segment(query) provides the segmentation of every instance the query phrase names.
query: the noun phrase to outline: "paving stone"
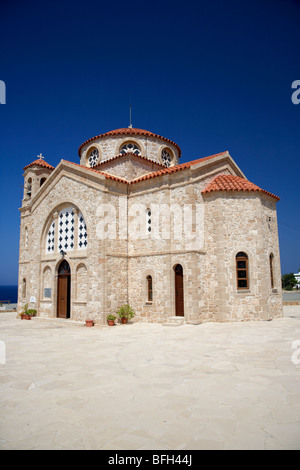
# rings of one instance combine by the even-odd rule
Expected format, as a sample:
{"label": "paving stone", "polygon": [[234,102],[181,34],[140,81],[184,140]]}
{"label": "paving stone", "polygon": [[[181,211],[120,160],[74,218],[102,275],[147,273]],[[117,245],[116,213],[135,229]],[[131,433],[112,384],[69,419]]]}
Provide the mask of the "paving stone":
{"label": "paving stone", "polygon": [[163,328],[160,324],[141,323],[115,328],[79,328],[73,325],[58,327],[50,322],[25,322],[17,319],[15,313],[0,313],[0,339],[6,343],[6,363],[0,366],[0,449],[92,449],[121,450],[248,449],[300,449],[300,365],[292,363],[293,341],[300,340],[300,306],[285,311],[287,316],[268,322],[248,322],[229,324],[205,323],[201,325],[183,325],[177,328]]}

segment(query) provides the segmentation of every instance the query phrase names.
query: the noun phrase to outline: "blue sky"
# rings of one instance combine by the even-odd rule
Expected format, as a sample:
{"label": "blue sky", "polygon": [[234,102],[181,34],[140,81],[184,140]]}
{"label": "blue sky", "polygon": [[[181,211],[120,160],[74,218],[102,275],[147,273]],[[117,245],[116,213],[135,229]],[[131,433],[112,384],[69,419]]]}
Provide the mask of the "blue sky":
{"label": "blue sky", "polygon": [[0,0],[0,34],[1,42],[0,79],[6,83],[6,105],[0,105],[1,209],[0,257],[1,261],[0,285],[17,283],[19,238],[19,211],[22,195],[23,167],[31,162],[42,152],[47,162],[55,166],[62,159],[78,162],[77,150],[81,143],[95,135],[129,125],[129,100],[132,95],[132,126],[152,131],[173,140],[181,146],[183,162],[228,150],[249,180],[280,197],[278,215],[282,272],[296,272],[300,266],[299,170],[300,144],[300,106],[292,103],[292,82],[300,79],[300,2],[295,0],[208,1],[202,2],[151,1],[107,2],[87,0],[83,2],[58,0],[52,2]]}

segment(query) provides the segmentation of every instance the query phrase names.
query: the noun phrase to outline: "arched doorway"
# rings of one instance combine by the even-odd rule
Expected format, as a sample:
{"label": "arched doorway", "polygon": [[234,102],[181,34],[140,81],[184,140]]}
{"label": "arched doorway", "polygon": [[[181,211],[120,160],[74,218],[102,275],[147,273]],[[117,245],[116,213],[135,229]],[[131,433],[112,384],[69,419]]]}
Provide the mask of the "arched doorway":
{"label": "arched doorway", "polygon": [[71,281],[71,272],[70,267],[67,261],[63,260],[60,264],[58,270],[57,296],[57,318],[70,318],[70,303]]}
{"label": "arched doorway", "polygon": [[175,315],[178,316],[184,316],[184,296],[183,275],[183,270],[182,265],[178,264],[174,267],[175,275]]}

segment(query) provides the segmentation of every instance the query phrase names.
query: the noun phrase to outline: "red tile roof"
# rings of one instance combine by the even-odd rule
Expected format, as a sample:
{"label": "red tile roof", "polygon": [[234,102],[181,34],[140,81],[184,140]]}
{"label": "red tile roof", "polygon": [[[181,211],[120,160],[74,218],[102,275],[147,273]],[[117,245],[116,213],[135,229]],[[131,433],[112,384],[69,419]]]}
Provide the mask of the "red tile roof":
{"label": "red tile roof", "polygon": [[177,172],[183,170],[188,169],[192,166],[214,158],[222,155],[228,152],[223,152],[218,154],[217,154],[206,157],[205,157],[192,161],[181,164],[171,167],[166,168],[165,166],[162,170],[160,170],[156,171],[138,178],[135,180],[131,182],[131,184],[139,182],[145,180],[150,179],[155,177]]}
{"label": "red tile roof", "polygon": [[179,158],[181,155],[181,150],[179,146],[174,142],[173,141],[159,135],[146,130],[139,129],[135,128],[121,128],[119,129],[113,130],[108,132],[91,138],[86,141],[79,147],[78,152],[78,153],[80,157],[80,152],[83,146],[93,141],[93,140],[105,137],[117,135],[142,136],[155,137],[163,140],[173,145],[178,149],[179,153]]}
{"label": "red tile roof", "polygon": [[88,167],[78,164],[72,162],[68,162],[85,169],[96,172],[96,173],[104,175],[108,179],[110,179],[128,184],[133,184],[160,176],[177,172],[183,170],[188,169],[192,166],[225,154],[228,152],[223,152],[218,154],[217,154],[206,157],[201,158],[190,162],[188,162],[171,167],[164,167],[160,170],[155,171],[140,177],[130,182],[124,179],[114,176],[103,171],[97,169],[101,164],[94,167]]}
{"label": "red tile roof", "polygon": [[[260,192],[272,197],[278,201],[280,198],[273,194],[262,189],[253,183],[244,178],[232,175],[219,175],[210,182],[202,192],[204,194],[217,191],[227,191],[250,192]],[[104,175],[106,179],[110,179],[116,181],[130,185],[164,175],[187,169],[196,164],[209,160],[227,153],[226,151],[218,154],[213,155],[189,162],[172,167],[156,171],[138,178],[130,182],[126,180],[96,169],[94,168],[88,167],[72,162],[65,161],[66,163],[70,163],[86,170],[92,171],[98,174]]]}
{"label": "red tile roof", "polygon": [[54,167],[49,164],[42,159],[40,158],[36,160],[23,168],[23,170],[27,170],[26,169],[36,165],[52,170],[54,170]]}
{"label": "red tile roof", "polygon": [[135,153],[128,152],[128,153],[116,156],[107,160],[102,161],[94,166],[93,168],[96,169],[107,163],[109,163],[118,159],[123,158],[127,156],[132,156],[138,158],[136,159],[141,159],[158,166],[164,168],[166,168],[163,164],[150,159],[139,155],[133,154]]}
{"label": "red tile roof", "polygon": [[207,186],[201,193],[206,193],[222,191],[227,191],[250,192],[261,192],[278,200],[281,198],[273,194],[262,189],[253,183],[252,183],[244,178],[232,175],[219,175],[210,182]]}
{"label": "red tile roof", "polygon": [[98,174],[104,175],[106,179],[110,179],[121,182],[127,184],[128,184],[128,181],[124,179],[117,177],[114,176],[109,174],[95,169],[91,167],[87,167],[76,163],[64,160],[61,160],[65,162],[66,162],[86,170],[92,171]]}

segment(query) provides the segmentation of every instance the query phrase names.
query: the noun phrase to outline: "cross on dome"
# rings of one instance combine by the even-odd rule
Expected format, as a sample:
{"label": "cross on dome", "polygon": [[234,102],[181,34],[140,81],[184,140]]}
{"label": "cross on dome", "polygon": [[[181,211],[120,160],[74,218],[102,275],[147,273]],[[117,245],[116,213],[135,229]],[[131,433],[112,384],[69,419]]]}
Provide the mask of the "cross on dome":
{"label": "cross on dome", "polygon": [[42,153],[39,155],[37,155],[38,158],[44,160],[44,155],[43,157]]}

